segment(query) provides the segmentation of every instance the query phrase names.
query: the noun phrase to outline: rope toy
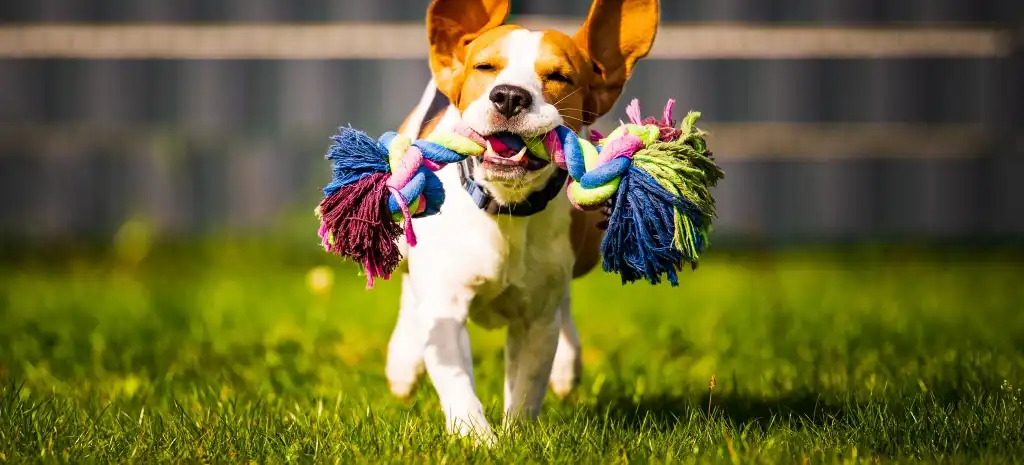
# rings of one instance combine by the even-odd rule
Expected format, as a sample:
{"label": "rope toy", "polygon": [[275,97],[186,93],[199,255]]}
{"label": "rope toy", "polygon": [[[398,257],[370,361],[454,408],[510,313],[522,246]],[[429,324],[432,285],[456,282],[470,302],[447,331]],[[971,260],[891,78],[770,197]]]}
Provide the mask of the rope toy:
{"label": "rope toy", "polygon": [[540,138],[523,140],[517,137],[482,137],[461,121],[450,131],[436,131],[424,140],[417,140],[389,131],[376,140],[356,129],[341,127],[325,157],[332,162],[333,175],[315,212],[321,223],[318,231],[323,249],[361,264],[371,288],[375,278],[388,279],[402,258],[396,243],[403,233],[410,247],[417,245],[411,219],[439,213],[446,194],[434,171],[469,157],[481,156],[489,146],[516,150],[525,147],[535,156],[569,172],[567,195],[575,207],[585,210],[603,209],[608,216],[601,252],[604,271],[619,273],[624,283],[645,279],[655,285],[665,278],[674,286],[678,284],[678,273],[687,262],[694,270],[706,245],[716,205],[709,189],[725,176],[706,147],[705,134],[694,125],[701,114],[690,111],[677,129],[672,118],[674,101],[669,99],[661,121],[654,118],[641,119],[638,101],[634,99],[626,110],[631,123],[624,123],[605,137],[593,131],[590,140],[578,138],[572,130],[561,125]]}

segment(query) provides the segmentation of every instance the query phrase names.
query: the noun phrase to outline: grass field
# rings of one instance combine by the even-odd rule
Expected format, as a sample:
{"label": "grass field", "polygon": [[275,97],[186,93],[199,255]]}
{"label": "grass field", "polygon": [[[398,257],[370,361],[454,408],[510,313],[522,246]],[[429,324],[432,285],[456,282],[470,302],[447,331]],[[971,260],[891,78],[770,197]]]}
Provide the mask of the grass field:
{"label": "grass field", "polygon": [[[596,275],[576,283],[576,317],[584,346],[585,374],[578,393],[562,403],[549,394],[540,423],[503,435],[494,450],[476,449],[446,437],[434,391],[425,383],[408,403],[391,399],[383,375],[384,350],[396,313],[397,283],[385,283],[368,292],[354,269],[310,248],[297,252],[238,242],[148,249],[127,242],[110,252],[83,258],[11,259],[0,273],[0,461],[148,461],[487,462],[661,462],[802,463],[880,461],[1011,462],[1024,460],[1024,288],[1024,268],[997,254],[896,254],[891,252],[714,254],[678,288],[619,285],[615,276]],[[472,329],[479,393],[497,423],[501,403],[502,335]],[[709,394],[710,376],[715,375],[718,386]]]}

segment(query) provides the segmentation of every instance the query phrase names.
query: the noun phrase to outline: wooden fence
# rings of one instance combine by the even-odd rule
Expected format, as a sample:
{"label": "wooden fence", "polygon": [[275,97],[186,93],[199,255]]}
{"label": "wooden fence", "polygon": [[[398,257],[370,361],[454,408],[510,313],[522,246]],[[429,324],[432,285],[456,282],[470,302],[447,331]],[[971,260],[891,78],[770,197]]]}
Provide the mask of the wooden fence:
{"label": "wooden fence", "polygon": [[[394,0],[214,1],[109,0],[105,2],[45,1],[0,4],[0,196],[0,235],[58,236],[112,231],[127,218],[146,217],[167,233],[193,233],[223,228],[278,228],[290,213],[309,210],[329,174],[321,156],[336,125],[351,124],[374,133],[396,127],[428,81],[422,16],[426,3]],[[675,97],[681,106],[700,109],[728,176],[718,190],[721,218],[716,234],[746,239],[791,241],[880,238],[1024,237],[1024,95],[1019,8],[1014,1],[924,0],[908,3],[856,0],[823,1],[704,0],[664,4],[663,27],[651,56],[640,65],[625,94],[651,103]],[[538,1],[513,2],[521,24],[571,31],[587,8],[587,1]],[[624,112],[622,101],[603,123],[606,127]]]}

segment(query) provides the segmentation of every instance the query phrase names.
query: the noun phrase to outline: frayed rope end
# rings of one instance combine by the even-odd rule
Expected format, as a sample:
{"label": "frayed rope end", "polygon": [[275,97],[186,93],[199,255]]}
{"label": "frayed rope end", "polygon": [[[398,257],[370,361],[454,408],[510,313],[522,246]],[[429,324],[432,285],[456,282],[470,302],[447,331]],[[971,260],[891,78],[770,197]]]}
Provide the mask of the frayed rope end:
{"label": "frayed rope end", "polygon": [[360,264],[367,277],[367,287],[372,288],[376,278],[388,279],[401,261],[401,255],[396,243],[403,231],[401,226],[393,221],[391,213],[387,206],[389,192],[385,184],[387,173],[373,173],[362,177],[350,184],[339,187],[335,192],[324,198],[317,209],[321,222],[319,233],[325,250]]}
{"label": "frayed rope end", "polygon": [[[703,132],[696,128],[697,112],[689,112],[678,129],[671,120],[672,104],[671,100],[660,121],[652,117],[642,120],[643,124],[657,126],[660,133],[657,141],[635,153],[632,165],[622,179],[615,197],[610,203],[606,232],[601,246],[604,271],[619,273],[624,284],[644,279],[656,285],[664,278],[673,286],[678,285],[678,273],[687,264],[695,270],[701,253],[708,243],[708,236],[715,213],[714,199],[709,191],[724,175],[707,150]],[[635,101],[628,110],[633,121],[640,119],[638,106]]]}

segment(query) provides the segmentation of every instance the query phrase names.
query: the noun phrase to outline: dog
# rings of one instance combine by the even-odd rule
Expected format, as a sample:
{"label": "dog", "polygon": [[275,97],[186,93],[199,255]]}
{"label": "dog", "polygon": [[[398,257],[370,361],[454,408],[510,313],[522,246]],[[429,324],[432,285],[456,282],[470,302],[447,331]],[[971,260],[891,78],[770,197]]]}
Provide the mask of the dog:
{"label": "dog", "polygon": [[[581,370],[579,339],[570,310],[570,281],[588,273],[599,263],[602,212],[580,212],[573,208],[565,195],[566,177],[553,165],[521,152],[501,153],[489,145],[482,159],[447,166],[437,172],[447,194],[439,215],[413,219],[418,242],[414,248],[402,243],[400,312],[388,346],[386,374],[391,392],[402,399],[409,396],[425,369],[439,397],[450,433],[493,443],[496,439],[475,389],[467,324],[469,320],[486,329],[506,328],[503,427],[538,417],[548,385],[562,399],[577,386]],[[552,30],[532,31],[505,22],[510,8],[508,0],[432,0],[426,17],[432,78],[421,99],[398,130],[411,138],[424,138],[434,130],[451,128],[460,120],[484,137],[512,134],[527,138],[540,136],[562,124],[585,136],[594,120],[608,112],[616,102],[637,61],[647,55],[655,39],[659,18],[659,0],[595,0],[581,28],[572,36]]]}

